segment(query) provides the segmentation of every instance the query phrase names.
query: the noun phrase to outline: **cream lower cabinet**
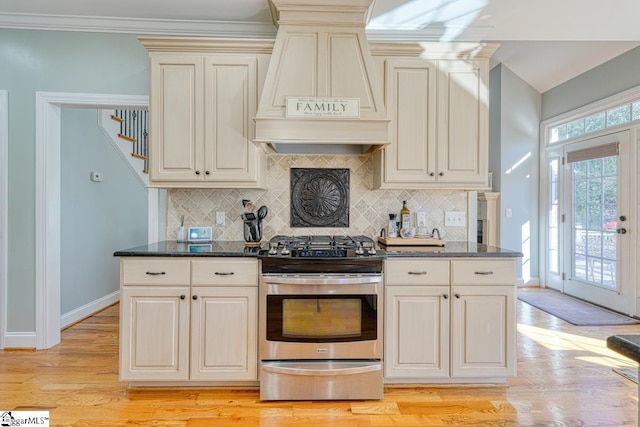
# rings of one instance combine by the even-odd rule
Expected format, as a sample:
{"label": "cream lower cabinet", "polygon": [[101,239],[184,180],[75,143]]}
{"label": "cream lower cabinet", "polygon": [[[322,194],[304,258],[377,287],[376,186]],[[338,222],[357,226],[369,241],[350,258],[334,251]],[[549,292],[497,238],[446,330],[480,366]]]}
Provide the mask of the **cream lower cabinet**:
{"label": "cream lower cabinet", "polygon": [[165,381],[196,382],[257,381],[257,284],[258,264],[256,259],[225,258],[215,259],[171,259],[155,258],[122,258],[121,264],[120,363],[120,379],[126,381],[152,382]]}
{"label": "cream lower cabinet", "polygon": [[443,380],[457,381],[505,378],[515,375],[516,326],[515,307],[515,261],[502,259],[462,260],[411,258],[386,261],[385,304],[385,378],[390,382],[407,382]]}

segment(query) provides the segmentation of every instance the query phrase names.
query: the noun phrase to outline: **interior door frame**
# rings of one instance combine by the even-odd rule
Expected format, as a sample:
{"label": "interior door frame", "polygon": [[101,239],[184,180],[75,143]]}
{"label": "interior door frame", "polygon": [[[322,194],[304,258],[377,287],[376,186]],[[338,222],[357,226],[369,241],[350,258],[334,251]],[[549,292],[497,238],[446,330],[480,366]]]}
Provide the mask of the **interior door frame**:
{"label": "interior door frame", "polygon": [[[35,155],[36,168],[35,191],[36,206],[35,211],[35,281],[35,349],[44,349],[52,347],[60,342],[60,326],[61,322],[60,303],[60,195],[61,191],[60,180],[61,108],[111,109],[116,108],[129,108],[133,109],[148,108],[148,96],[100,94],[68,93],[36,92],[35,97],[36,132]],[[149,215],[158,215],[157,209],[149,210]],[[149,221],[157,223],[157,219]]]}
{"label": "interior door frame", "polygon": [[[633,242],[633,234],[629,234],[623,239],[617,239],[617,258],[616,275],[618,290],[611,290],[582,281],[578,286],[572,278],[572,255],[570,251],[573,246],[572,242],[573,206],[573,181],[570,176],[572,172],[569,164],[565,162],[560,173],[563,177],[561,187],[561,211],[565,216],[565,220],[562,224],[563,271],[567,274],[563,286],[563,292],[569,295],[584,299],[620,312],[631,315],[635,315],[635,304],[636,290],[632,262],[635,258],[635,246]],[[618,168],[618,182],[628,182],[626,188],[618,188],[618,215],[625,214],[629,219],[625,225],[628,230],[633,231],[632,221],[636,216],[634,210],[635,178],[632,173],[635,154],[634,132],[628,129],[584,138],[565,145],[563,150],[565,159],[567,154],[577,148],[575,144],[587,145],[591,142],[594,146],[611,142],[619,141]]]}
{"label": "interior door frame", "polygon": [[8,238],[7,234],[8,230],[8,91],[4,90],[0,90],[0,349],[3,349],[5,345],[5,337],[7,329],[7,299],[8,275],[7,271],[8,263]]}

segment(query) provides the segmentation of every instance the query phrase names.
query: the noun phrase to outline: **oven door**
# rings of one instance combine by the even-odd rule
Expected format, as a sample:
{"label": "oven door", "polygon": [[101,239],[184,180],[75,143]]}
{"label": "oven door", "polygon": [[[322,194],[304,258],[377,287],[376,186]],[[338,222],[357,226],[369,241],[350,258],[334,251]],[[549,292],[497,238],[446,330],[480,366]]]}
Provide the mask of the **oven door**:
{"label": "oven door", "polygon": [[265,275],[261,279],[260,342],[260,355],[262,360],[305,360],[320,359],[325,360],[348,359],[382,359],[382,275]]}

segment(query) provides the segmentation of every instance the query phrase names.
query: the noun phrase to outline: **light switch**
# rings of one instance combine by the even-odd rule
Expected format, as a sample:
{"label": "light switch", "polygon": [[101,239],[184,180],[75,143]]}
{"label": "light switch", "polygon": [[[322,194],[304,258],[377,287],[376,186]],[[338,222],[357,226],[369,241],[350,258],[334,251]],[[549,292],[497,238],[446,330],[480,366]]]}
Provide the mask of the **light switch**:
{"label": "light switch", "polygon": [[216,225],[219,226],[225,226],[225,216],[226,218],[225,212],[216,212]]}
{"label": "light switch", "polygon": [[457,226],[464,227],[466,224],[466,213],[463,211],[446,211],[445,214],[445,226]]}

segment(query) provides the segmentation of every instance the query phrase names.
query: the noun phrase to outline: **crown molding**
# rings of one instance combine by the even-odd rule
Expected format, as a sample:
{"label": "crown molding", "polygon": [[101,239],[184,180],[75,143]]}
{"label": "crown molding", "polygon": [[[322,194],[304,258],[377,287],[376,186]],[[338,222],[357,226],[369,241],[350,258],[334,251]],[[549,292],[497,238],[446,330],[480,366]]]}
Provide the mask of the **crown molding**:
{"label": "crown molding", "polygon": [[266,38],[275,38],[276,30],[272,23],[250,22],[210,21],[124,18],[85,16],[2,13],[0,13],[0,28],[40,30],[74,31],[93,32],[124,33],[142,35],[204,36],[211,37]]}

